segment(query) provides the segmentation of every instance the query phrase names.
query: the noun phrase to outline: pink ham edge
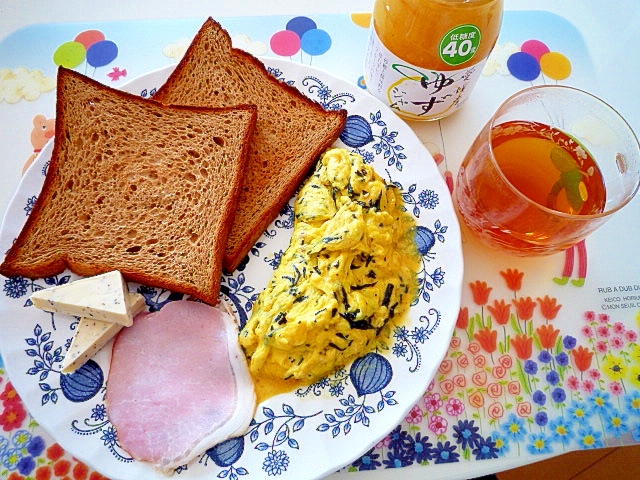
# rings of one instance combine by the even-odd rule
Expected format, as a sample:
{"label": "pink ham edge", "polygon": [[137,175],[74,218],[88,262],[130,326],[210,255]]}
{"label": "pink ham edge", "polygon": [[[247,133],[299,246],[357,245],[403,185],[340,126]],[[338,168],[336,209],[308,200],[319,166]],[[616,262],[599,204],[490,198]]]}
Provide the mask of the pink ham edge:
{"label": "pink ham edge", "polygon": [[105,402],[109,419],[116,429],[119,443],[134,459],[148,462],[165,473],[187,463],[212,446],[228,438],[245,432],[254,414],[256,397],[244,355],[238,343],[238,328],[232,316],[223,309],[189,301],[168,302],[158,313],[137,315],[132,326],[121,331],[114,342]]}

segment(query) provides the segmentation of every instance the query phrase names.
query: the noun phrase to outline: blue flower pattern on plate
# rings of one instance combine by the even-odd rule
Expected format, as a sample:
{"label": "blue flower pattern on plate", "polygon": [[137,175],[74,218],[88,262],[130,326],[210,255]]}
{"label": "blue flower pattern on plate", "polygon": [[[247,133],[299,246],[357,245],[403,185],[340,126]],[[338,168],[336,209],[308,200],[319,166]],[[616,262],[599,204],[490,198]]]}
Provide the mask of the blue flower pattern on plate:
{"label": "blue flower pattern on plate", "polygon": [[[345,128],[340,136],[340,140],[346,145],[353,148],[358,153],[362,156],[365,163],[371,163],[376,156],[381,154],[386,161],[388,166],[394,166],[401,172],[403,168],[403,161],[408,157],[403,153],[404,147],[396,142],[398,131],[389,131],[386,123],[382,118],[381,110],[378,111],[369,113],[369,121],[360,115],[352,115],[348,116]],[[374,152],[369,151],[363,148],[373,142],[375,142],[370,147]],[[379,133],[374,133],[372,128],[380,128]]]}
{"label": "blue flower pattern on plate", "polygon": [[81,423],[78,419],[72,421],[71,430],[78,435],[92,435],[101,434],[100,439],[116,459],[126,463],[134,462],[134,459],[122,450],[117,440],[117,435],[115,429],[110,423],[107,418],[105,405],[102,403],[96,405],[92,410],[89,418],[85,418]]}

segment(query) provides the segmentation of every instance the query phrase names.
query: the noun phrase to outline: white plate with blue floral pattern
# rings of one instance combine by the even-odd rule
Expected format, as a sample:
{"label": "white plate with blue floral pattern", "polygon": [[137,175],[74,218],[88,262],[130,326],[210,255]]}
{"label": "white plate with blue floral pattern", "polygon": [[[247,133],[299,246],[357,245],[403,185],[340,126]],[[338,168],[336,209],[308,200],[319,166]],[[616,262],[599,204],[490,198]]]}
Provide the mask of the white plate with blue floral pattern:
{"label": "white plate with blue floral pattern", "polygon": [[[271,73],[329,109],[347,109],[347,124],[337,144],[357,152],[384,178],[401,188],[407,208],[417,219],[416,239],[423,260],[419,274],[420,296],[410,310],[409,322],[395,331],[389,351],[370,353],[329,377],[305,389],[273,397],[259,405],[247,433],[210,448],[190,464],[179,469],[180,478],[274,478],[297,480],[324,477],[357,459],[397,425],[426,390],[447,349],[458,313],[463,270],[460,230],[448,190],[433,159],[410,128],[389,109],[359,87],[314,68],[282,60],[263,59]],[[71,376],[60,373],[60,365],[77,324],[36,309],[28,300],[32,291],[76,279],[69,271],[47,279],[3,278],[3,293],[0,298],[0,349],[10,378],[33,417],[70,453],[112,479],[167,478],[142,462],[135,461],[118,445],[117,436],[105,413],[104,397],[110,357],[110,344]],[[293,224],[293,198],[259,239],[238,271],[222,277],[221,294],[233,305],[240,323],[244,324],[260,291],[266,284],[288,244]],[[51,152],[51,141],[23,178],[5,216],[0,234],[0,248],[5,252],[22,227],[41,188]],[[141,76],[121,88],[149,99],[172,71],[172,66]],[[182,296],[150,287],[129,284],[130,289],[142,292],[151,311]],[[179,378],[174,385],[158,385],[158,389],[179,386]]]}

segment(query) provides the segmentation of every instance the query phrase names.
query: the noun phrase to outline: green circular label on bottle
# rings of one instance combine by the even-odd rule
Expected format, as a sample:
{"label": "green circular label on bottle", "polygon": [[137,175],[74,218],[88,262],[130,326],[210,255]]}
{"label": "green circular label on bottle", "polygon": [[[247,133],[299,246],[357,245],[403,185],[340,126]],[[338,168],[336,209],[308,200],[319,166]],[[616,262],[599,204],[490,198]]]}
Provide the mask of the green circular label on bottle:
{"label": "green circular label on bottle", "polygon": [[439,47],[439,54],[442,61],[451,66],[458,66],[470,60],[476,53],[479,47],[481,39],[481,34],[480,30],[477,26],[470,24],[466,24],[457,26],[445,34],[441,40]]}

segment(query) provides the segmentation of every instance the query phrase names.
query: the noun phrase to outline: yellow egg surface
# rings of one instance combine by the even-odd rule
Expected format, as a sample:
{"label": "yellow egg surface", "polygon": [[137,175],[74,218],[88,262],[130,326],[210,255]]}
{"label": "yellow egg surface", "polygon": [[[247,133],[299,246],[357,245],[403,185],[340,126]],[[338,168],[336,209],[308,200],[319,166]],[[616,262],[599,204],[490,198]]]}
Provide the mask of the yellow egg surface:
{"label": "yellow egg surface", "polygon": [[314,172],[300,189],[294,208],[294,226],[290,244],[266,288],[261,293],[239,338],[247,356],[254,379],[295,380],[312,383],[330,374],[366,352],[385,347],[393,326],[401,323],[417,293],[420,258],[414,239],[415,219],[405,210],[399,189],[385,182],[360,156],[345,149],[334,148],[324,152]]}

